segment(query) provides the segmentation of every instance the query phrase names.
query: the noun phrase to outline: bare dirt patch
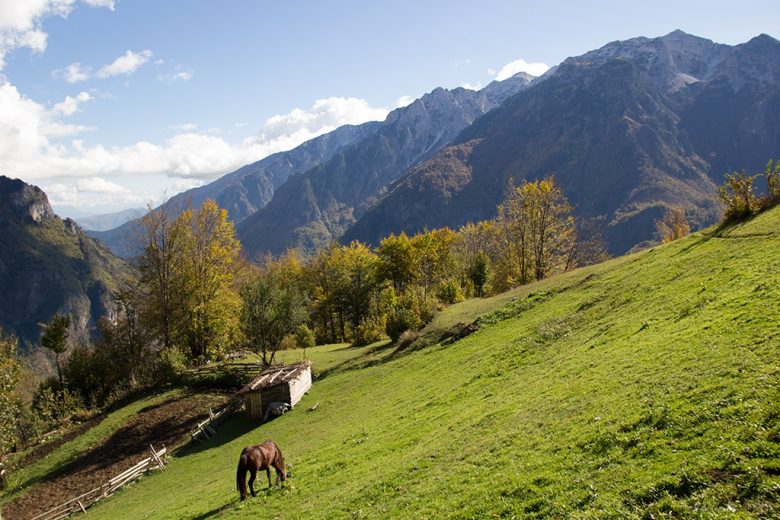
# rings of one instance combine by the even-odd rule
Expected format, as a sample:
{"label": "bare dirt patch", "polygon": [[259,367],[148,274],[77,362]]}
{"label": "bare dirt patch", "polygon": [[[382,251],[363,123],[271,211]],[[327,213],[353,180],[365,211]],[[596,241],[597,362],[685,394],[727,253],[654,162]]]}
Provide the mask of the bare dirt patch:
{"label": "bare dirt patch", "polygon": [[34,484],[27,493],[8,504],[2,511],[2,517],[17,519],[33,517],[105,483],[112,477],[131,467],[150,454],[149,443],[158,449],[165,445],[169,450],[187,440],[198,422],[206,416],[208,407],[216,407],[228,401],[227,394],[209,393],[197,393],[178,396],[141,410],[122,427],[98,445],[83,453],[76,459],[62,467],[44,476],[41,482]]}

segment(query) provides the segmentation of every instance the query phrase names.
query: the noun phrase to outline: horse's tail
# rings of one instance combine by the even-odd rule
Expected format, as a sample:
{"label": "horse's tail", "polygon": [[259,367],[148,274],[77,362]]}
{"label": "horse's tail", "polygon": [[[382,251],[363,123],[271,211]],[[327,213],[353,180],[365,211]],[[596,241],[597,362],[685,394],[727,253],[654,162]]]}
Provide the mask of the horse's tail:
{"label": "horse's tail", "polygon": [[236,482],[237,488],[240,494],[241,500],[246,499],[247,493],[246,480],[245,480],[247,469],[247,457],[246,453],[242,453],[239,459],[238,468],[237,466]]}

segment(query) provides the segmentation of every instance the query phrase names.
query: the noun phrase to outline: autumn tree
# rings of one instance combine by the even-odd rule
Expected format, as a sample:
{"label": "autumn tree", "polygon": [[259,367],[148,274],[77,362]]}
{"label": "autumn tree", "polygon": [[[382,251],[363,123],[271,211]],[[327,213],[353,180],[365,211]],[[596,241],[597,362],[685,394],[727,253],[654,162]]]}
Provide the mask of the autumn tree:
{"label": "autumn tree", "polygon": [[391,235],[383,239],[376,251],[379,260],[378,267],[378,272],[381,277],[390,281],[397,292],[403,292],[414,279],[417,267],[417,253],[406,233],[402,233],[398,235]]}
{"label": "autumn tree", "polygon": [[661,238],[662,243],[667,243],[686,236],[691,232],[690,227],[685,217],[685,210],[681,206],[667,209],[662,220],[656,222],[656,229]]}
{"label": "autumn tree", "polygon": [[234,283],[240,250],[240,243],[236,238],[233,224],[227,218],[227,211],[219,207],[215,201],[208,199],[196,213],[188,210],[181,213],[177,220],[177,227],[183,228],[184,244],[180,272],[182,277],[181,284],[184,289],[181,300],[184,306],[184,319],[182,329],[183,340],[188,348],[193,359],[199,359],[210,353],[218,353],[231,341],[238,325],[240,302]]}
{"label": "autumn tree", "polygon": [[521,283],[542,279],[551,273],[565,268],[567,255],[576,240],[575,221],[571,214],[572,209],[560,187],[555,183],[554,177],[541,180],[526,182],[518,187],[510,185],[506,198],[499,208],[499,220],[507,235],[509,249],[517,263],[519,279]]}
{"label": "autumn tree", "polygon": [[718,193],[722,202],[725,206],[724,221],[728,221],[749,216],[759,208],[758,199],[753,191],[753,183],[756,177],[747,175],[744,173],[735,172],[726,175],[724,184],[718,189]]}
{"label": "autumn tree", "polygon": [[69,315],[59,314],[55,314],[50,321],[42,326],[41,346],[52,351],[55,355],[58,376],[60,387],[63,386],[62,368],[61,367],[60,356],[66,351],[68,346],[67,342],[69,335],[69,330],[71,321]]}
{"label": "autumn tree", "polygon": [[17,435],[17,426],[20,404],[15,392],[21,368],[16,356],[17,342],[14,337],[5,335],[0,329],[0,454],[8,452],[14,445]]}

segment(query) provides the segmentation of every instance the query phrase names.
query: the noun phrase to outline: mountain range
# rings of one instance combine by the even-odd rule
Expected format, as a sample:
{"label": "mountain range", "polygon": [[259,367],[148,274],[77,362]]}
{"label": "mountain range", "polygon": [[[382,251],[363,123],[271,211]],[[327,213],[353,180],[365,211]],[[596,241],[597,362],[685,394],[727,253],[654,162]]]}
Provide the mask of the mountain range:
{"label": "mountain range", "polygon": [[[248,256],[278,254],[293,246],[309,253],[334,241],[360,240],[374,245],[386,235],[442,226],[457,227],[469,221],[493,218],[508,184],[554,175],[565,191],[577,215],[601,223],[609,249],[617,255],[654,238],[656,222],[669,207],[682,206],[694,229],[713,223],[722,213],[715,189],[728,171],[759,168],[780,149],[780,81],[780,42],[765,34],[733,47],[677,31],[664,36],[612,42],[599,49],[566,60],[538,79],[522,74],[479,90],[437,88],[409,105],[391,112],[385,121],[343,128],[233,172],[210,184],[176,196],[198,205],[209,196],[228,209]],[[96,234],[115,251],[127,255],[120,245],[132,222],[117,229]]]}

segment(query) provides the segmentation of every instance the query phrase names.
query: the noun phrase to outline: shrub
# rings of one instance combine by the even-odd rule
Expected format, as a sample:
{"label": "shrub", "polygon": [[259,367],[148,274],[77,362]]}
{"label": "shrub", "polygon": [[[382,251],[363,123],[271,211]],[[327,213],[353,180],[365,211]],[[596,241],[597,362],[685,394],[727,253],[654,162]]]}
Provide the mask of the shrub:
{"label": "shrub", "polygon": [[724,222],[727,222],[746,217],[750,215],[759,209],[758,200],[753,191],[754,176],[749,176],[744,173],[736,173],[726,174],[726,180],[722,186],[718,190],[719,195],[726,208],[724,215]]}
{"label": "shrub", "polygon": [[768,207],[780,202],[780,160],[775,161],[774,165],[772,164],[773,160],[769,160],[765,169],[764,174],[767,190],[767,196],[762,205],[764,207]]}
{"label": "shrub", "polygon": [[455,280],[449,280],[440,284],[437,288],[437,296],[440,301],[445,304],[453,304],[464,300],[464,296],[460,286]]}
{"label": "shrub", "polygon": [[299,347],[296,338],[295,334],[288,334],[282,339],[279,346],[279,350],[293,350]]}
{"label": "shrub", "polygon": [[667,210],[662,220],[656,222],[656,230],[660,235],[662,243],[667,243],[684,237],[691,233],[690,227],[685,217],[685,210],[681,207],[667,209]]}
{"label": "shrub", "polygon": [[295,337],[299,348],[305,349],[312,348],[316,345],[314,332],[304,323],[301,323],[297,328],[295,333]]}
{"label": "shrub", "polygon": [[186,367],[186,357],[182,351],[176,347],[169,347],[160,351],[159,356],[159,362],[157,366],[157,379],[161,382],[177,382]]}
{"label": "shrub", "polygon": [[381,340],[384,336],[385,322],[383,317],[373,316],[362,320],[356,329],[353,336],[353,346],[357,346],[366,345]]}
{"label": "shrub", "polygon": [[412,344],[420,338],[420,333],[417,331],[408,330],[403,332],[398,339],[398,348],[405,348]]}
{"label": "shrub", "polygon": [[416,330],[422,326],[422,322],[414,310],[403,306],[395,305],[387,317],[386,330],[387,334],[393,342],[397,341],[403,333],[412,330]]}

